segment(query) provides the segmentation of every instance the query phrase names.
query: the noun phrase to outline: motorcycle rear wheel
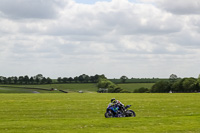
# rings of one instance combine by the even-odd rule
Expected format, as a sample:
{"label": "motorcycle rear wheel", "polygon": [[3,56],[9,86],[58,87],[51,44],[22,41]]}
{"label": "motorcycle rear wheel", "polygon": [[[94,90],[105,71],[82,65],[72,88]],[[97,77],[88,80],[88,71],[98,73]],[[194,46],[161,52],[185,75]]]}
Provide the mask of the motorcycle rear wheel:
{"label": "motorcycle rear wheel", "polygon": [[105,115],[106,118],[112,118],[113,117],[113,113],[111,112],[106,112]]}

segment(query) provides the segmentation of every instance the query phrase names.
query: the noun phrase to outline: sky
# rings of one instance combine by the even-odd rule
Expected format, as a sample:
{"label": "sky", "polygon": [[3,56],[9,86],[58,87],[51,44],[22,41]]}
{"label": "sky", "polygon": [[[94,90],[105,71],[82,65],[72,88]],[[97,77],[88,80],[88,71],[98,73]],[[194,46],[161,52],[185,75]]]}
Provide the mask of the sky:
{"label": "sky", "polygon": [[52,78],[65,77],[74,77],[83,74],[91,75],[102,74],[109,78],[120,78],[123,74],[129,78],[169,78],[170,74],[175,74],[179,77],[197,77],[200,73],[200,0],[135,0],[13,0],[0,0],[0,76],[34,76],[38,74],[43,74],[43,76]]}

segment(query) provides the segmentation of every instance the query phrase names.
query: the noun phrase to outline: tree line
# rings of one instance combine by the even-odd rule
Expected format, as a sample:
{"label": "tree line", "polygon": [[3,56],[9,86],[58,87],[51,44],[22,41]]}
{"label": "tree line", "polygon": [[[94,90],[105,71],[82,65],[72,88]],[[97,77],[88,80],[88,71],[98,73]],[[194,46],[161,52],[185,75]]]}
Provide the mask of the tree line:
{"label": "tree line", "polygon": [[59,77],[57,78],[57,82],[60,83],[73,83],[71,82],[78,83],[97,83],[100,76],[101,77],[105,77],[105,75],[99,75],[97,74],[93,76],[85,75],[87,74],[82,74],[82,75],[74,77],[75,78],[69,77],[70,78],[64,77],[63,78]]}
{"label": "tree line", "polygon": [[61,83],[97,83],[100,76],[105,77],[104,75],[99,75],[97,74],[93,76],[88,76],[90,75],[83,74],[79,76],[73,77],[75,78],[69,77],[70,78],[66,77],[62,77],[64,78],[59,77],[55,80],[50,79],[52,78],[46,77],[45,77],[41,74],[36,74],[38,75],[29,77],[28,75],[22,76],[17,77],[17,76],[8,77],[0,76],[0,84],[44,84]]}
{"label": "tree line", "polygon": [[[171,74],[168,80],[160,80],[155,83],[151,88],[148,88],[142,87],[134,90],[133,93],[167,93],[171,92],[176,93],[185,93],[200,92],[200,74],[198,78],[192,78],[194,77],[186,78],[180,78],[176,76],[178,75],[172,74]],[[106,78],[102,77],[100,77],[98,82],[97,84],[98,88],[103,88],[107,89],[108,91],[106,92],[111,93],[132,93],[120,87],[116,84]],[[121,81],[123,79],[128,79],[125,77],[121,77]],[[99,90],[100,93],[102,89]]]}
{"label": "tree line", "polygon": [[52,79],[48,77],[47,78],[45,77],[41,74],[37,74],[36,76],[29,77],[28,75],[22,76],[16,77],[18,76],[6,77],[0,76],[0,84],[50,84],[52,83]]}
{"label": "tree line", "polygon": [[161,80],[155,83],[150,89],[142,87],[133,91],[136,93],[143,93],[147,92],[154,93],[185,93],[200,92],[200,74],[198,78],[191,77],[189,78],[178,78],[175,74],[171,74],[168,80]]}
{"label": "tree line", "polygon": [[[0,76],[0,84],[43,84],[62,83],[97,83],[97,87],[99,88],[103,88],[107,89],[109,93],[129,93],[129,91],[127,91],[120,87],[116,84],[106,78],[105,75],[99,75],[97,74],[93,76],[91,76],[84,74],[74,77],[75,78],[69,77],[62,77],[64,78],[58,77],[57,79],[53,80],[49,77],[45,77],[41,74],[36,74],[38,75],[30,77],[26,75],[17,77],[18,76],[6,77]],[[134,90],[133,92],[136,93],[163,93],[174,92],[178,93],[185,92],[200,92],[200,74],[198,78],[192,78],[194,77],[188,78],[182,78],[184,79],[178,78],[175,74],[171,74],[168,80],[161,80],[155,83],[150,89],[142,87]],[[124,83],[126,83],[127,77],[123,76],[119,79]]]}
{"label": "tree line", "polygon": [[116,84],[120,84],[123,83],[121,84],[128,83],[156,83],[157,81],[164,80],[168,80],[168,78],[161,78],[163,79],[159,78],[153,78],[155,77],[151,78],[135,78],[131,77],[133,78],[128,78],[128,77],[124,75],[122,76],[118,79],[119,78],[115,79],[116,78],[112,79],[108,79],[111,81]]}
{"label": "tree line", "polygon": [[170,92],[181,93],[185,93],[200,92],[200,75],[197,79],[192,77],[188,78],[179,79],[172,81],[174,80],[164,81],[160,81],[156,83],[152,86],[151,91],[153,93],[165,93]]}

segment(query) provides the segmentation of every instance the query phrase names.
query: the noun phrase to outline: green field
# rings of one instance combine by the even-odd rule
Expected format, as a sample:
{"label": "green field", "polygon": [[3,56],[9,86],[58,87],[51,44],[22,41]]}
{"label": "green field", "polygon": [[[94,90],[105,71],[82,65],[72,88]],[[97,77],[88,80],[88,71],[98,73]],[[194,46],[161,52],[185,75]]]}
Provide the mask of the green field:
{"label": "green field", "polygon": [[[98,89],[96,84],[94,83],[82,83],[84,84],[78,83],[71,83],[67,84],[55,84],[37,85],[0,85],[0,93],[31,93],[35,92],[44,93],[62,93],[58,91],[47,91],[35,89],[34,88],[50,89],[53,88],[60,89],[71,93],[72,92],[77,92],[81,90],[81,91],[86,92],[97,92]],[[138,89],[142,87],[148,88],[150,89],[153,85],[155,83],[127,83],[123,84],[116,84],[119,86],[128,91],[132,92],[136,89]]]}
{"label": "green field", "polygon": [[129,91],[132,92],[136,89],[138,89],[142,87],[144,87],[150,89],[151,89],[151,87],[156,83],[127,83],[123,84],[116,84],[119,86],[124,89]]}
{"label": "green field", "polygon": [[58,91],[47,91],[36,89],[33,88],[49,89],[48,90],[52,88],[55,88],[59,90],[63,90],[69,92],[76,92],[80,91],[87,92],[97,92],[98,89],[97,88],[96,84],[92,83],[83,83],[85,84],[77,83],[72,83],[68,84],[54,84],[38,85],[0,85],[0,93],[32,93],[36,91],[42,93],[62,93]]}
{"label": "green field", "polygon": [[22,88],[20,86],[19,88],[12,86],[5,87],[3,86],[4,87],[0,86],[0,93],[55,93],[55,91],[53,92],[52,90],[51,92],[49,91],[34,89]]}
{"label": "green field", "polygon": [[[77,93],[59,94],[58,93],[52,94],[0,94],[0,132],[3,133],[69,133],[108,133],[112,132],[143,133],[200,133],[200,106],[199,101],[200,97],[200,93],[180,94],[171,93],[163,94],[133,94],[135,93],[119,94],[115,93],[111,94],[85,93],[81,94]],[[114,97],[118,99],[125,104],[129,104],[134,105],[130,108],[135,111],[137,116],[134,118],[104,118],[104,113],[109,100]]]}

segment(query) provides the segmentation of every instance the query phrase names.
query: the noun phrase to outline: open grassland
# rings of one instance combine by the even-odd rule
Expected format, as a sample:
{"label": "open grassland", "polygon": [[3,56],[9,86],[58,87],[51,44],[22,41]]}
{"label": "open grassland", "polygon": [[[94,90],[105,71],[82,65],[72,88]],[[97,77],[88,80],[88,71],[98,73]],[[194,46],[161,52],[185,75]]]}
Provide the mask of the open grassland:
{"label": "open grassland", "polygon": [[53,91],[41,90],[32,88],[32,89],[17,87],[12,86],[2,87],[0,85],[0,93],[62,93],[60,92],[56,91],[58,92]]}
{"label": "open grassland", "polygon": [[67,84],[53,84],[37,85],[0,85],[0,93],[33,93],[35,91],[42,93],[61,93],[58,91],[48,91],[36,89],[33,88],[48,89],[55,88],[59,90],[63,90],[69,92],[76,92],[80,91],[87,92],[97,92],[97,87],[95,83],[82,83],[84,84],[78,83],[71,83]]}
{"label": "open grassland", "polygon": [[[77,133],[103,133],[117,132],[121,133],[124,132],[131,133],[129,132],[138,133],[200,133],[200,106],[199,101],[200,97],[200,93],[190,94],[151,94],[136,94],[132,93],[126,94],[109,94],[85,93],[81,94],[77,93],[69,93],[67,94],[0,94],[0,132],[3,133],[30,133],[70,133],[72,132]],[[137,116],[134,118],[104,118],[105,110],[109,101],[109,100],[114,97],[118,99],[125,104],[129,104],[134,105],[130,108],[135,111]]]}
{"label": "open grassland", "polygon": [[[48,91],[36,89],[37,88],[46,89],[48,90],[52,88],[56,88],[57,89],[66,91],[71,93],[72,92],[76,92],[80,91],[87,92],[97,92],[98,89],[96,84],[94,83],[70,83],[66,84],[54,84],[36,85],[0,85],[0,93],[31,93],[35,92],[44,93],[62,93],[59,91]],[[117,85],[124,89],[129,91],[132,92],[136,89],[143,87],[150,89],[154,84],[155,83],[126,83],[122,84],[119,84]]]}
{"label": "open grassland", "polygon": [[138,89],[142,87],[146,88],[151,89],[151,87],[156,83],[125,83],[123,84],[116,84],[119,86],[124,89],[129,91],[132,92],[136,89]]}

